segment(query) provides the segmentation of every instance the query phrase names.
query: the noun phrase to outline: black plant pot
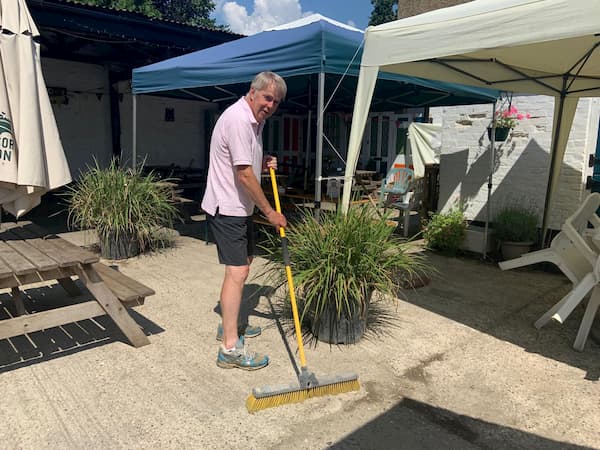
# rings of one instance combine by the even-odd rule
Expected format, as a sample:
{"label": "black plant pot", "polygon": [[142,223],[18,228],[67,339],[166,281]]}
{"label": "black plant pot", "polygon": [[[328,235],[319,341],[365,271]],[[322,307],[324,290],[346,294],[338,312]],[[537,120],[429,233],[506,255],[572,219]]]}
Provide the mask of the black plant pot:
{"label": "black plant pot", "polygon": [[311,323],[311,330],[313,334],[319,341],[334,344],[353,344],[359,341],[365,333],[367,322],[369,302],[368,301],[363,312],[358,307],[352,314],[342,313],[339,318],[334,308],[328,308],[317,319],[313,319]]}
{"label": "black plant pot", "polygon": [[[496,127],[495,130],[494,137],[495,142],[502,142],[506,140],[507,139],[510,132],[511,128],[507,127]],[[492,129],[490,126],[487,130],[488,137],[491,141],[491,135]]]}
{"label": "black plant pot", "polygon": [[135,239],[131,233],[123,232],[118,233],[112,232],[104,239],[101,239],[100,244],[101,256],[104,258],[117,260],[129,258],[138,255],[140,252],[139,242]]}

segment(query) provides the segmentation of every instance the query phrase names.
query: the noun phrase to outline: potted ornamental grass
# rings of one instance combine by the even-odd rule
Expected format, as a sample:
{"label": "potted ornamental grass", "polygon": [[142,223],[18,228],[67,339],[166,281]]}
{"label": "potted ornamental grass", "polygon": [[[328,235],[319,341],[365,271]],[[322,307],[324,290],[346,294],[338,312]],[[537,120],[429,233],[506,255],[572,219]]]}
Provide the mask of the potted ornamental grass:
{"label": "potted ornamental grass", "polygon": [[[384,218],[379,217],[371,205],[362,205],[350,209],[346,216],[339,212],[321,212],[319,220],[315,220],[311,210],[301,211],[301,219],[286,230],[291,261],[291,267],[302,322],[309,324],[312,332],[319,341],[336,344],[348,344],[357,342],[363,336],[368,324],[369,307],[373,298],[397,299],[398,294],[407,284],[407,280],[417,280],[428,272],[420,255],[407,252],[410,244],[397,238]],[[278,287],[287,286],[279,236],[273,233],[267,235],[266,242],[262,247],[268,262],[264,267],[264,272]]]}
{"label": "potted ornamental grass", "polygon": [[82,174],[77,182],[69,186],[65,194],[68,206],[68,222],[71,228],[86,229],[95,229],[99,239],[101,256],[110,259],[122,259],[134,256],[148,249],[161,248],[167,246],[172,238],[167,229],[172,227],[178,216],[178,211],[172,201],[171,187],[159,181],[153,172],[145,175],[141,172],[141,168],[132,169],[119,167],[118,163],[114,158],[106,168],[100,167],[97,161]]}
{"label": "potted ornamental grass", "polygon": [[535,209],[519,205],[511,205],[503,208],[495,217],[492,224],[494,231],[496,237],[500,243],[501,255],[506,259],[511,259],[519,257],[525,253],[529,252],[538,239],[538,215]]}

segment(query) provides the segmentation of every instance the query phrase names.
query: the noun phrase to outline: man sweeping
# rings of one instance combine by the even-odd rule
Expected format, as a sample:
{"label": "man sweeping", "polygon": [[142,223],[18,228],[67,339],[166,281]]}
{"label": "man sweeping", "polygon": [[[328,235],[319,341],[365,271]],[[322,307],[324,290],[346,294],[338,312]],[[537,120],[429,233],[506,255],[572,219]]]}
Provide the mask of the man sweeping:
{"label": "man sweeping", "polygon": [[207,215],[207,220],[217,245],[219,262],[226,267],[220,295],[222,323],[217,330],[217,339],[222,341],[217,358],[217,365],[222,368],[238,368],[246,370],[255,370],[265,367],[269,361],[268,356],[251,352],[246,349],[244,338],[258,336],[261,332],[261,328],[238,323],[244,285],[247,278],[254,253],[254,235],[252,215],[256,206],[276,228],[287,226],[286,217],[274,209],[265,196],[260,183],[261,171],[270,168],[277,169],[277,160],[273,157],[263,158],[262,133],[265,122],[277,109],[287,92],[286,82],[274,72],[260,72],[254,79],[247,94],[225,110],[215,124],[210,145],[210,158],[206,190],[201,206]]}

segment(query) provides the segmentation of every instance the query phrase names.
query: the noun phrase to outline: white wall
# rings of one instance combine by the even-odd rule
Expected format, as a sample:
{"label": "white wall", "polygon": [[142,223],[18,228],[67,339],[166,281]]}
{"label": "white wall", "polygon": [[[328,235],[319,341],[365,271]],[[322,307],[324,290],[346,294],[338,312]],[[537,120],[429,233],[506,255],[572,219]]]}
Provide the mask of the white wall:
{"label": "white wall", "polygon": [[[205,156],[205,133],[210,137],[211,129],[205,131],[205,110],[217,110],[217,105],[196,100],[184,100],[146,95],[137,95],[137,141],[136,158],[139,164],[146,158],[146,165],[174,165],[185,167],[204,168]],[[123,159],[130,165],[132,158],[132,97],[129,92],[123,95],[123,99],[120,104],[121,124],[121,142]],[[165,108],[172,108],[174,112],[174,122],[165,121]]]}
{"label": "white wall", "polygon": [[[42,63],[46,86],[67,88],[68,104],[54,104],[53,108],[62,142],[72,175],[75,179],[93,163],[95,157],[102,166],[109,162],[113,153],[111,131],[108,71],[104,66],[45,58]],[[212,131],[204,129],[205,110],[216,110],[217,105],[193,100],[170,99],[145,95],[138,97],[138,141],[137,158],[139,163],[146,157],[146,165],[174,165],[185,167],[204,168],[205,134]],[[120,82],[118,88],[120,93],[121,139],[122,159],[131,164],[132,148],[132,106],[129,82]],[[171,122],[165,121],[165,108],[173,108],[175,120]]]}
{"label": "white wall", "polygon": [[[469,106],[431,108],[431,115],[435,123],[442,124],[442,152],[440,164],[440,202],[437,209],[447,210],[460,201],[466,206],[466,215],[469,220],[485,221],[488,190],[487,185],[491,165],[490,158],[491,151],[486,129],[491,121],[492,105],[473,105]],[[542,96],[514,96],[512,103],[523,113],[529,113],[532,117],[519,122],[506,142],[496,143],[496,157],[493,166],[493,182],[491,219],[502,205],[514,202],[524,203],[538,210],[541,223],[549,169],[549,156],[554,98]],[[579,104],[567,148],[553,204],[551,205],[550,228],[558,229],[566,217],[576,209],[585,195],[585,177],[592,172],[587,166],[588,154],[595,152],[600,104],[600,99],[581,99]]]}
{"label": "white wall", "polygon": [[46,85],[50,87],[62,87],[67,89],[68,104],[54,104],[53,108],[59,132],[71,173],[74,178],[89,165],[93,164],[94,156],[102,163],[109,160],[112,154],[110,119],[110,109],[108,91],[108,74],[105,68],[101,66],[53,59],[42,58],[42,67]]}

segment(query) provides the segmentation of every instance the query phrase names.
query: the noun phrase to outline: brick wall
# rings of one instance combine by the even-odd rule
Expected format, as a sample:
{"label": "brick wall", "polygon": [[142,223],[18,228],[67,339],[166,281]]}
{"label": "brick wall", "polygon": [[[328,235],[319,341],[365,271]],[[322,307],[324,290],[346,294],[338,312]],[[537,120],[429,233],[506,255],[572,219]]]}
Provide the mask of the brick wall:
{"label": "brick wall", "polygon": [[470,1],[471,0],[398,0],[398,18],[400,19],[437,9],[452,6]]}
{"label": "brick wall", "polygon": [[[432,108],[431,112],[434,122],[443,125],[442,138],[443,146],[440,165],[440,210],[447,210],[459,202],[466,205],[466,215],[469,220],[485,221],[486,213],[488,176],[492,167],[490,143],[485,130],[491,121],[492,105],[473,105],[469,106]],[[553,98],[542,96],[521,96],[513,98],[513,103],[521,112],[530,113],[532,118],[520,122],[513,130],[508,140],[496,144],[496,152],[493,164],[493,186],[491,198],[491,218],[502,205],[515,202],[525,204],[538,210],[541,222],[549,170],[549,152],[552,132]],[[588,154],[595,152],[600,106],[600,99],[581,99],[579,104],[565,154],[550,217],[550,227],[556,230],[577,207],[585,195],[585,177],[592,172],[587,166]]]}

